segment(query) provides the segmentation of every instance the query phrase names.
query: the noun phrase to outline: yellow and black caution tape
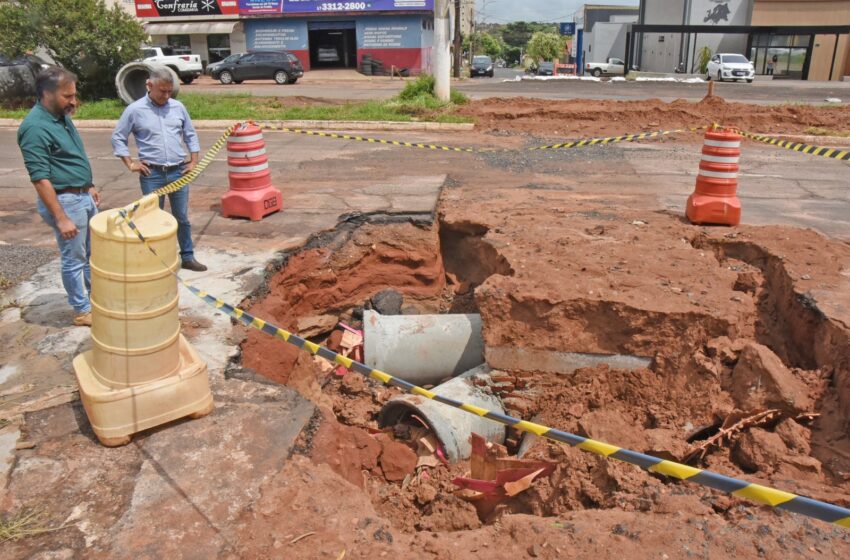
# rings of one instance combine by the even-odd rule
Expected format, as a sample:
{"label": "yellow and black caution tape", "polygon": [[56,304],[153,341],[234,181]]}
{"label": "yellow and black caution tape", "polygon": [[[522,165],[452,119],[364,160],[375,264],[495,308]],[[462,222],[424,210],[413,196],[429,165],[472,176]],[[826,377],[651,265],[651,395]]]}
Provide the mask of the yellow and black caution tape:
{"label": "yellow and black caution tape", "polygon": [[[150,195],[162,196],[179,191],[198,177],[214,159],[215,157],[225,145],[227,140],[242,123],[238,123],[228,127],[215,143],[210,148],[192,171],[191,171],[177,180],[151,192]],[[132,216],[139,207],[142,199],[140,199],[125,208],[129,216]]]}
{"label": "yellow and black caution tape", "polygon": [[118,212],[144,245],[161,261],[163,266],[186,288],[209,305],[251,328],[258,330],[301,349],[362,375],[408,392],[495,422],[557,442],[569,445],[610,459],[614,459],[637,466],[650,472],[692,482],[760,503],[814,518],[850,529],[850,509],[671,461],[662,459],[510,416],[445,397],[342,355],[290,332],[253,315],[187,283],[168,266],[149,243],[128,214],[125,208]]}
{"label": "yellow and black caution tape", "polygon": [[[343,134],[286,127],[281,124],[270,122],[256,122],[261,129],[279,131],[310,136],[362,142],[400,147],[424,149],[448,152],[477,153],[493,153],[518,151],[510,149],[496,150],[492,149],[468,147],[456,147],[443,145],[393,140],[355,135]],[[533,151],[583,148],[598,145],[607,145],[622,142],[630,142],[660,137],[678,133],[694,132],[708,128],[705,126],[662,131],[657,131],[619,136],[582,139],[555,144],[528,148],[521,151]]]}
{"label": "yellow and black caution tape", "polygon": [[758,135],[739,130],[738,131],[741,135],[747,138],[760,142],[784,148],[791,151],[845,161],[850,161],[850,149],[843,150],[832,148],[821,147],[803,143],[788,141],[762,135]]}
{"label": "yellow and black caution tape", "polygon": [[435,151],[462,152],[470,153],[474,152],[487,151],[474,148],[464,147],[454,147],[442,145],[420,143],[374,138],[355,135],[342,134],[286,127],[281,124],[277,124],[272,122],[255,122],[262,129],[279,131],[304,135],[345,140],[349,140],[402,147],[426,149]]}
{"label": "yellow and black caution tape", "polygon": [[605,145],[623,142],[630,142],[665,136],[678,133],[693,132],[704,130],[707,126],[689,128],[633,134],[610,137],[604,137],[578,140],[562,143],[529,148],[529,151],[582,148],[597,145]]}

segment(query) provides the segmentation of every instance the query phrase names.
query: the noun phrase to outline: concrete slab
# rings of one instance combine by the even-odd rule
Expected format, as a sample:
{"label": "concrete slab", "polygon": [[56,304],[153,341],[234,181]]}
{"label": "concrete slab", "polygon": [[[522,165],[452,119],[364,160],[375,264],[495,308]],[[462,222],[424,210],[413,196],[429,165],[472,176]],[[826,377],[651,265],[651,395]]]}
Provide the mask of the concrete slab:
{"label": "concrete slab", "polygon": [[[56,525],[65,521],[67,529],[4,546],[10,557],[23,557],[25,551],[46,554],[68,548],[110,558],[219,557],[230,549],[229,531],[235,521],[260,495],[262,486],[282,469],[289,457],[296,438],[315,412],[314,405],[289,388],[234,380],[218,381],[214,390],[218,408],[206,418],[180,422],[139,435],[129,447],[110,449],[100,446],[92,436],[79,404],[68,404],[28,415],[21,430],[35,446],[32,450],[19,451],[2,499],[15,510],[23,506],[41,511]],[[1,448],[13,435],[0,437]]]}

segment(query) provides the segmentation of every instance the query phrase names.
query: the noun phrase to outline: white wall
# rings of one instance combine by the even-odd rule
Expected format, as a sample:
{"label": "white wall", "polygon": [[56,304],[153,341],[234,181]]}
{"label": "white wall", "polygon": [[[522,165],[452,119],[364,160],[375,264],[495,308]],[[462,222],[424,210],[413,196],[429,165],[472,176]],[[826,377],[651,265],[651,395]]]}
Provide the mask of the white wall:
{"label": "white wall", "polygon": [[[640,66],[640,71],[659,72],[671,72],[677,66],[681,42],[681,34],[674,34],[644,33],[641,49]],[[682,24],[686,0],[644,0],[644,23],[649,25],[658,24]]]}
{"label": "white wall", "polygon": [[[720,27],[727,25],[749,25],[751,20],[751,0],[692,0],[689,24],[694,25],[716,25]],[[697,53],[703,46],[707,46],[714,52],[735,53],[746,54],[747,35],[712,34],[698,36],[696,40],[696,49]],[[693,52],[693,44],[690,44],[689,58]],[[725,15],[725,19],[718,17]]]}
{"label": "white wall", "polygon": [[611,57],[615,57],[625,59],[627,23],[611,23],[597,22],[594,26],[592,37],[593,44],[591,62],[602,62]]}

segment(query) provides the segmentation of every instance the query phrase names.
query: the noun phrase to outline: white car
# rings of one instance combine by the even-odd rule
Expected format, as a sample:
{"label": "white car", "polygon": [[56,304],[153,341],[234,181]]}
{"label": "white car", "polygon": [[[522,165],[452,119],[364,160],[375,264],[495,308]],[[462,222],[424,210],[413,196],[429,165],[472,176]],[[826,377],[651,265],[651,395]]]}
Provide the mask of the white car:
{"label": "white car", "polygon": [[745,57],[739,54],[726,54],[720,53],[713,56],[710,60],[707,66],[707,80],[717,79],[717,81],[734,80],[745,80],[749,83],[753,82],[755,73],[753,64]]}

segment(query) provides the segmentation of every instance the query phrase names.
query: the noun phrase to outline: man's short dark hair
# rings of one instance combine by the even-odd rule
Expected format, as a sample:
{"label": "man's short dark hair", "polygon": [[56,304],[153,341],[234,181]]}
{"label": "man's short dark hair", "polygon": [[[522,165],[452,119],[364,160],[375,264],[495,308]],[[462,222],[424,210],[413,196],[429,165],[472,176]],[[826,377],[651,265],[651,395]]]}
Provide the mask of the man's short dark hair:
{"label": "man's short dark hair", "polygon": [[45,92],[55,92],[62,84],[69,83],[77,83],[78,79],[76,74],[58,66],[51,66],[39,72],[36,78],[36,91],[38,99],[42,99]]}

